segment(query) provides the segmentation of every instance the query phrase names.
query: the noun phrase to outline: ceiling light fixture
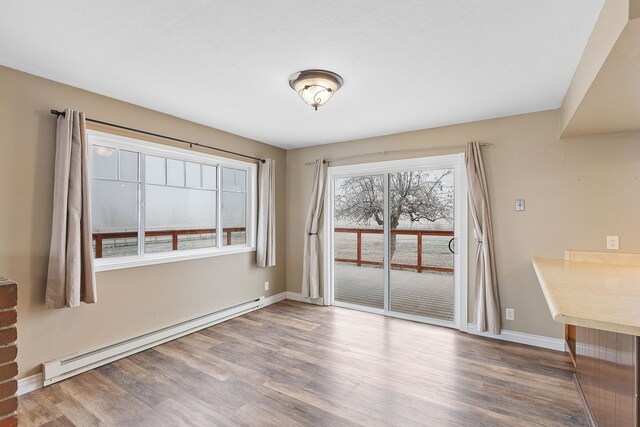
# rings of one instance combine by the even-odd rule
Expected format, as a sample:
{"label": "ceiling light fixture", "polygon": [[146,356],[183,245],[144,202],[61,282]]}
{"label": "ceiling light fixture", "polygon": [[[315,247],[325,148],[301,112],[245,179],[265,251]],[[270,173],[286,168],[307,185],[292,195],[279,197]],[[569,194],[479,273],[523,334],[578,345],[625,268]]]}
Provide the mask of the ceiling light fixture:
{"label": "ceiling light fixture", "polygon": [[290,76],[289,81],[290,87],[297,92],[304,102],[311,106],[316,110],[320,106],[324,105],[343,84],[343,79],[337,74],[329,71],[313,69],[297,72]]}

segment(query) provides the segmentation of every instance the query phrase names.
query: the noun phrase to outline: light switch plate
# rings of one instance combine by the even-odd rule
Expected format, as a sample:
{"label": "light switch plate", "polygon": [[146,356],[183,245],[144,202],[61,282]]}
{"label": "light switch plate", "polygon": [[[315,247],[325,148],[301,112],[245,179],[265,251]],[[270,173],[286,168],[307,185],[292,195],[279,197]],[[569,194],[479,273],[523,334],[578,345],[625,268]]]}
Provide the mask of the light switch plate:
{"label": "light switch plate", "polygon": [[516,199],[515,204],[515,210],[518,211],[525,211],[525,200],[523,199]]}
{"label": "light switch plate", "polygon": [[607,250],[618,250],[619,248],[619,237],[617,236],[607,236],[606,239]]}

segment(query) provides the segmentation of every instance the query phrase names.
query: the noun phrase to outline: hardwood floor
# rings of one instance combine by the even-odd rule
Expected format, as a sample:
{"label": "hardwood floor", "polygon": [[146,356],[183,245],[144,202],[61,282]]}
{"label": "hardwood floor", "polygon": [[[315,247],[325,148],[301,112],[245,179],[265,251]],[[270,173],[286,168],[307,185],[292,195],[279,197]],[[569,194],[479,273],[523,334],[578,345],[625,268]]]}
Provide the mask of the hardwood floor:
{"label": "hardwood floor", "polygon": [[150,426],[196,425],[351,426],[423,425],[434,426],[542,426],[587,425],[572,377],[571,363],[567,354],[479,337],[442,328],[350,310],[285,301],[123,359],[20,397],[18,413],[20,426],[111,425]]}

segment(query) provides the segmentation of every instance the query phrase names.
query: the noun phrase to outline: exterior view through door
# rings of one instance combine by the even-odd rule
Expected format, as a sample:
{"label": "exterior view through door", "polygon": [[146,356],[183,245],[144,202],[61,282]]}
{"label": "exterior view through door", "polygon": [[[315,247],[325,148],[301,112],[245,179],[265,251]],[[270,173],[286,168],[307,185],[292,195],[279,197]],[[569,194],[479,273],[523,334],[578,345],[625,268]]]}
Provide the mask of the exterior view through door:
{"label": "exterior view through door", "polygon": [[466,280],[466,269],[462,264],[466,257],[466,238],[462,233],[466,227],[466,182],[462,155],[444,156],[329,168],[327,211],[328,229],[328,291],[332,305],[356,309],[451,327],[460,328],[462,312],[466,325],[466,293],[462,289],[461,282]]}

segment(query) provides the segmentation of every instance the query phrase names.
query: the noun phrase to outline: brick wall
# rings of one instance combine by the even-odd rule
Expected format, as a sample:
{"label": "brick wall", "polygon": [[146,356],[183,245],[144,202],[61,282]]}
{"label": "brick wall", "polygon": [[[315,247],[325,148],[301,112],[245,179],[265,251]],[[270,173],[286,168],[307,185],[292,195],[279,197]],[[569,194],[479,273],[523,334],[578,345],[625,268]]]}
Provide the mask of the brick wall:
{"label": "brick wall", "polygon": [[0,427],[17,426],[17,398],[16,394],[17,390],[17,364],[16,362],[17,350],[16,342],[17,338],[17,331],[15,326],[17,319],[16,304],[17,306],[17,287],[16,283],[10,280],[0,277]]}

